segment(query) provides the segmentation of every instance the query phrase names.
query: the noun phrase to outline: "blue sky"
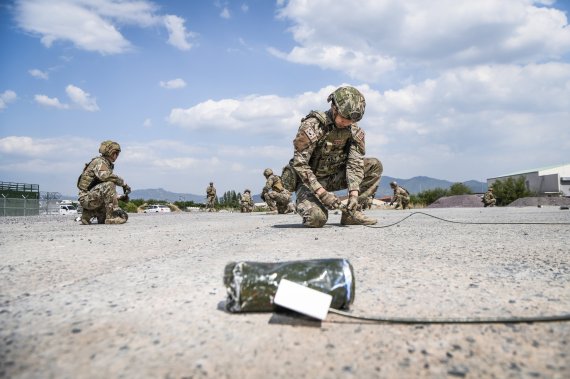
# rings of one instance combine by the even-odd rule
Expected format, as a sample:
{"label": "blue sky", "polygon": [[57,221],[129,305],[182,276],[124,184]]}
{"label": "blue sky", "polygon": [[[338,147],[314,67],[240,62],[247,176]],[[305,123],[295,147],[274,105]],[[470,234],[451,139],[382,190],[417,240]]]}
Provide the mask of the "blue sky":
{"label": "blue sky", "polygon": [[301,118],[311,110],[327,110],[326,96],[340,85],[349,84],[361,89],[367,100],[366,114],[360,125],[366,132],[367,154],[383,161],[385,175],[407,179],[422,175],[453,181],[482,180],[516,171],[570,162],[570,32],[567,1],[503,0],[458,1],[452,0],[362,0],[353,2],[330,0],[163,1],[73,0],[19,0],[0,3],[0,180],[40,184],[41,191],[55,191],[68,195],[76,194],[76,180],[85,163],[96,155],[101,140],[115,139],[123,148],[115,169],[133,189],[162,188],[172,191],[202,194],[210,181],[214,181],[219,192],[249,188],[258,193],[264,185],[263,171],[267,166],[279,172],[292,155],[292,142]]}

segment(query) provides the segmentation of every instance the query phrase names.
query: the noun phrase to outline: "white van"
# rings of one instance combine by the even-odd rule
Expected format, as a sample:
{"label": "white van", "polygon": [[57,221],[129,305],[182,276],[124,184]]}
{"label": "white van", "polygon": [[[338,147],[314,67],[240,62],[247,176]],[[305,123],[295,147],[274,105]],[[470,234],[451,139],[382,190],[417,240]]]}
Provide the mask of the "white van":
{"label": "white van", "polygon": [[59,214],[62,215],[76,215],[78,214],[77,209],[73,204],[63,204],[59,206]]}

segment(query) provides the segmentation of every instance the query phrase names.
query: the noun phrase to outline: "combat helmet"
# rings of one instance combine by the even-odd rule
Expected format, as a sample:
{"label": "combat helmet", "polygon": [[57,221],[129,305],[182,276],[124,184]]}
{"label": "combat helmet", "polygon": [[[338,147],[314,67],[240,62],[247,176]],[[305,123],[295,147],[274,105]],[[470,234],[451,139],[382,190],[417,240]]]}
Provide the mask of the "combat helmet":
{"label": "combat helmet", "polygon": [[99,153],[103,155],[104,156],[110,156],[115,152],[121,152],[121,148],[119,144],[116,142],[109,140],[107,140],[102,142],[99,149]]}
{"label": "combat helmet", "polygon": [[339,87],[339,88],[329,95],[327,99],[328,102],[332,102],[336,107],[340,115],[345,118],[356,122],[361,120],[364,114],[366,105],[364,96],[356,88],[349,86]]}
{"label": "combat helmet", "polygon": [[394,188],[397,187],[397,182],[393,181],[391,182],[390,183],[390,187]]}
{"label": "combat helmet", "polygon": [[245,188],[244,193],[250,193],[252,192],[248,189],[246,189]]}
{"label": "combat helmet", "polygon": [[267,178],[272,175],[273,175],[273,173],[272,169],[268,168],[267,168],[263,171],[263,175]]}

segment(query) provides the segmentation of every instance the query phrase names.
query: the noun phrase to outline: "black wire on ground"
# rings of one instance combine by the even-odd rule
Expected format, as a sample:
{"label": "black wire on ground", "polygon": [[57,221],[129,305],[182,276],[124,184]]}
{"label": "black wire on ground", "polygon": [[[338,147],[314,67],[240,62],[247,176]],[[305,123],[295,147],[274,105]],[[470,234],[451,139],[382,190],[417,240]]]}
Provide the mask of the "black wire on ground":
{"label": "black wire on ground", "polygon": [[396,225],[413,216],[419,214],[431,217],[445,222],[458,224],[471,225],[570,225],[570,223],[543,222],[466,222],[449,220],[422,212],[413,212],[402,219],[394,223],[387,225],[363,225],[370,228],[387,228]]}
{"label": "black wire on ground", "polygon": [[[358,315],[330,308],[329,312],[342,316],[355,319],[380,323],[405,324],[480,324],[503,323],[521,323],[544,322],[565,322],[570,321],[570,314],[551,316],[512,317],[464,318],[449,318],[445,319],[429,318],[399,318],[377,317]],[[394,226],[415,215],[419,214],[434,218],[441,221],[457,224],[472,225],[570,225],[570,223],[536,222],[468,222],[449,220],[422,212],[413,212],[397,222],[387,225],[382,225],[378,226],[372,225],[364,225],[370,228],[386,228]]]}
{"label": "black wire on ground", "polygon": [[401,324],[477,324],[522,323],[545,322],[566,322],[570,321],[570,314],[566,314],[553,316],[507,317],[468,318],[447,318],[443,319],[431,318],[409,318],[387,317],[381,317],[357,315],[351,313],[331,308],[330,307],[329,312],[342,316],[355,319],[380,323]]}

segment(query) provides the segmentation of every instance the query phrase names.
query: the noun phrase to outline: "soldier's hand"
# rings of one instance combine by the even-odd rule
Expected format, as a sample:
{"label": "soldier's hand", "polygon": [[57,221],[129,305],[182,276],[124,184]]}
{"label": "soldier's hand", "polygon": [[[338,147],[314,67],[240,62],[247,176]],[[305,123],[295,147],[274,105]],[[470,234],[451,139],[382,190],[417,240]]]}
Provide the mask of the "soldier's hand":
{"label": "soldier's hand", "polygon": [[131,187],[127,184],[125,183],[122,188],[123,188],[123,191],[125,195],[128,195],[131,191]]}
{"label": "soldier's hand", "polygon": [[340,207],[341,203],[337,196],[333,193],[325,191],[320,194],[319,196],[320,201],[329,209],[332,210],[337,209]]}
{"label": "soldier's hand", "polygon": [[347,204],[347,210],[351,212],[356,211],[358,206],[358,196],[349,196],[349,198]]}

